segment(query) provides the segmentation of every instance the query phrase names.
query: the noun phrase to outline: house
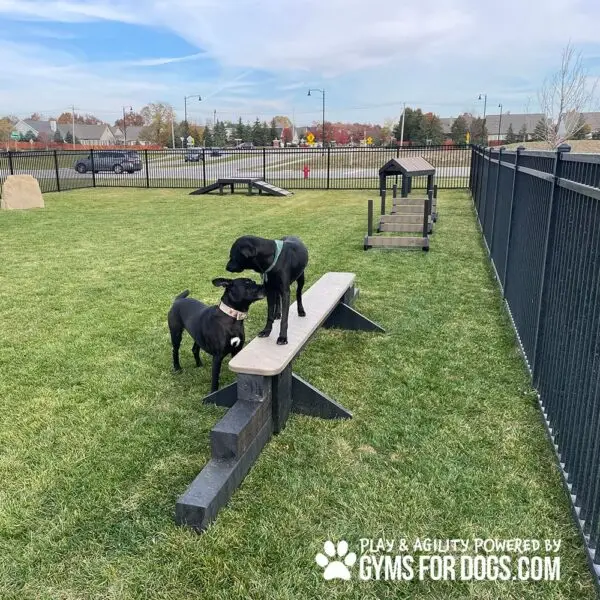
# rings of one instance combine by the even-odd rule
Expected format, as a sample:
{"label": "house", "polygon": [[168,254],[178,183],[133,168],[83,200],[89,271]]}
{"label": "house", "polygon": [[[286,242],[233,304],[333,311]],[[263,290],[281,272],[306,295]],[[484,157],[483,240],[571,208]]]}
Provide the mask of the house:
{"label": "house", "polygon": [[143,127],[139,126],[128,126],[124,128],[117,126],[111,126],[110,129],[115,139],[115,144],[125,144],[130,146],[137,145],[147,145],[149,142],[139,139]]}
{"label": "house", "polygon": [[72,136],[74,130],[76,138],[81,145],[114,145],[118,143],[116,138],[110,126],[105,124],[95,125],[84,124],[58,123],[53,119],[45,121],[39,120],[24,119],[18,121],[13,128],[24,136],[29,133],[33,134],[37,139],[44,138],[52,142],[58,130],[63,140],[68,136]]}
{"label": "house", "polygon": [[522,114],[512,114],[508,112],[501,115],[486,115],[486,128],[488,132],[488,143],[496,142],[497,143],[505,140],[510,126],[512,125],[513,134],[517,135],[524,125],[527,132],[527,137],[524,141],[528,141],[532,139],[535,128],[539,121],[545,118],[544,114],[540,113]]}

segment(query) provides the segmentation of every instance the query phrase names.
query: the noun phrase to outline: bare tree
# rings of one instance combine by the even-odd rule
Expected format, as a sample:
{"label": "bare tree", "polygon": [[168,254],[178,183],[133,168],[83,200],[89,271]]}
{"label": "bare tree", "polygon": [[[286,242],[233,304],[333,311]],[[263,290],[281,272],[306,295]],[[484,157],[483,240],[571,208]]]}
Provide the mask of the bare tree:
{"label": "bare tree", "polygon": [[570,42],[563,50],[560,68],[555,74],[545,80],[539,94],[540,107],[547,119],[547,126],[545,130],[544,140],[550,147],[555,148],[565,141],[572,138],[581,130],[585,123],[580,114],[591,107],[594,98],[598,80],[591,82],[587,70],[583,65],[581,53],[577,53]]}

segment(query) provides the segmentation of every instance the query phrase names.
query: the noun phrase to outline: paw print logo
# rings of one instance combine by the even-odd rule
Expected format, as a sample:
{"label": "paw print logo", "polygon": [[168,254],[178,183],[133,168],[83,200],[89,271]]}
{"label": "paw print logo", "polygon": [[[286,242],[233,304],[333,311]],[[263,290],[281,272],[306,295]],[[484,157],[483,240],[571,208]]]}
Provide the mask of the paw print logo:
{"label": "paw print logo", "polygon": [[[325,580],[340,579],[347,580],[352,579],[349,568],[355,564],[357,557],[354,552],[348,553],[348,545],[346,541],[342,540],[339,542],[336,548],[333,542],[328,540],[324,544],[324,550],[325,554],[321,553],[317,554],[315,559],[317,564],[321,567],[325,569],[323,576]],[[337,556],[338,560],[330,560]]]}

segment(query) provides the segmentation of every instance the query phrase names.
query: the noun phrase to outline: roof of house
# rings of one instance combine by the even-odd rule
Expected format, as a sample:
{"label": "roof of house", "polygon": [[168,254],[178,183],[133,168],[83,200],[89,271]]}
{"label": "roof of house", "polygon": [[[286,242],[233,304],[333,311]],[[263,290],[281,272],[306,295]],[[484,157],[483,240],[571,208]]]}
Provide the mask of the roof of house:
{"label": "roof of house", "polygon": [[141,132],[143,128],[142,126],[127,126],[126,130],[126,134],[127,140],[138,140]]}
{"label": "roof of house", "polygon": [[[81,124],[75,123],[75,136],[81,140],[99,140],[108,127],[106,124],[96,125]],[[64,137],[69,133],[73,132],[73,124],[58,124],[57,127],[64,139]]]}
{"label": "roof of house", "polygon": [[497,135],[500,127],[500,134],[506,134],[511,124],[514,133],[518,133],[524,125],[529,133],[533,132],[538,122],[545,117],[543,113],[517,114],[506,113],[501,115],[486,115],[486,127],[489,135]]}
{"label": "roof of house", "polygon": [[582,112],[583,115],[587,124],[590,125],[592,131],[600,130],[600,112]]}
{"label": "roof of house", "polygon": [[52,134],[53,132],[50,125],[50,121],[35,120],[29,119],[23,119],[23,122],[27,124],[31,128],[39,133],[43,133]]}

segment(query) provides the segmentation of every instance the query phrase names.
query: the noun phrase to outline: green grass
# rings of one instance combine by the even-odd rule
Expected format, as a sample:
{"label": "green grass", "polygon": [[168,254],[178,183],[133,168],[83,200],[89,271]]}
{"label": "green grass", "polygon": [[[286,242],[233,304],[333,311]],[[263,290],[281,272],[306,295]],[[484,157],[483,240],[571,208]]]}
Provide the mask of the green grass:
{"label": "green grass", "polygon": [[[0,213],[0,412],[0,596],[3,600],[108,599],[407,599],[593,599],[594,590],[532,393],[478,235],[470,202],[464,192],[440,193],[440,218],[428,252],[362,251],[366,222],[366,192],[300,192],[288,199],[261,197],[191,197],[183,190],[93,189],[46,195],[45,210]],[[270,237],[293,233],[303,237],[311,252],[307,285],[329,270],[355,271],[361,292],[356,308],[388,329],[385,335],[322,330],[295,363],[297,373],[353,411],[354,419],[338,423],[293,415],[283,433],[271,441],[244,482],[208,532],[200,536],[173,525],[174,502],[209,459],[209,431],[225,410],[200,403],[209,388],[210,368],[194,369],[189,337],[182,352],[183,374],[172,376],[166,314],[173,297],[186,287],[204,301],[216,302],[220,296],[210,279],[223,274],[230,244],[238,236],[248,232]],[[554,583],[325,582],[313,558],[327,538],[347,540],[355,551],[360,537],[434,537],[561,538],[562,580]],[[252,308],[246,336],[252,338],[263,324],[265,305]],[[221,384],[234,380],[225,366]]]}

